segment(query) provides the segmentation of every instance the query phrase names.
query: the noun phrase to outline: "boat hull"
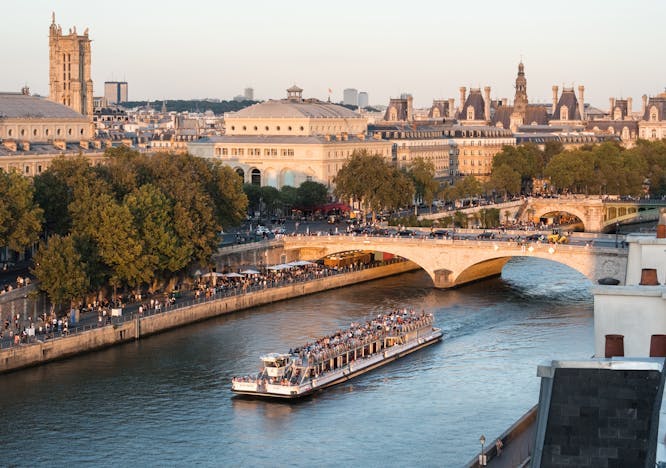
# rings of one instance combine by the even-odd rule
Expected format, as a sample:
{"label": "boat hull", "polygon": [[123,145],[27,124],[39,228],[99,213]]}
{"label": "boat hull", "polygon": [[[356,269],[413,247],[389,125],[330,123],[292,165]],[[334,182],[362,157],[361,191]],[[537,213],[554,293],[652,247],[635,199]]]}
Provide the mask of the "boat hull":
{"label": "boat hull", "polygon": [[442,339],[443,334],[440,329],[433,329],[432,333],[404,345],[398,345],[387,349],[362,361],[358,361],[334,372],[314,379],[307,384],[286,392],[257,391],[244,389],[232,388],[233,392],[239,396],[268,399],[294,400],[303,398],[324,389],[350,380],[356,377],[397,360],[407,355],[438,342]]}

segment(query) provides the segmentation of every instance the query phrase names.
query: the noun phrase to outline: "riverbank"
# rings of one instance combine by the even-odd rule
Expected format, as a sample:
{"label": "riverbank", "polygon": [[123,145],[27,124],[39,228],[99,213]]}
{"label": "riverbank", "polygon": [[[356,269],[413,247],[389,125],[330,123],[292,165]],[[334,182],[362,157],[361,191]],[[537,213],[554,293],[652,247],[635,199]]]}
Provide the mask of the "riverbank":
{"label": "riverbank", "polygon": [[395,275],[418,269],[418,265],[408,261],[376,267],[273,288],[268,288],[252,292],[205,301],[147,316],[135,316],[130,320],[84,331],[69,336],[17,346],[0,350],[0,373],[5,373],[95,351],[101,349],[140,339],[155,334],[194,323],[228,313],[329,290]]}

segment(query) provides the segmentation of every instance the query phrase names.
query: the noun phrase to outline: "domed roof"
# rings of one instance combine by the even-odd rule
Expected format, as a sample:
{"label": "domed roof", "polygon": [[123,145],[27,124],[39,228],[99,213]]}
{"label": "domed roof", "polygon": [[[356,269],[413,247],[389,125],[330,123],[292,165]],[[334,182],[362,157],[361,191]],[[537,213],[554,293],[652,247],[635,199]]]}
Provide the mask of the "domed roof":
{"label": "domed roof", "polygon": [[64,119],[76,119],[87,120],[87,118],[81,114],[62,104],[50,101],[46,99],[19,93],[0,93],[0,119],[6,118],[45,119],[61,118]]}
{"label": "domed roof", "polygon": [[352,119],[363,118],[361,115],[344,107],[330,103],[316,100],[305,100],[301,101],[287,100],[269,100],[264,102],[252,105],[239,111],[226,114],[226,117],[233,118],[339,118]]}

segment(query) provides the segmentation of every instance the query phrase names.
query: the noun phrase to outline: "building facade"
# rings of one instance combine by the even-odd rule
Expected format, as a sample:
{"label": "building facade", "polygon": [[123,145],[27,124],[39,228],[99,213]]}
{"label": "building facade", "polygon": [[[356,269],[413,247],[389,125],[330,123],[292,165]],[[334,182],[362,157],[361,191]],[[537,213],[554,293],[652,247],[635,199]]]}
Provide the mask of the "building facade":
{"label": "building facade", "polygon": [[297,186],[308,180],[319,182],[330,187],[334,186],[334,177],[354,151],[366,151],[372,154],[380,154],[390,161],[391,155],[391,144],[378,138],[367,138],[367,118],[344,107],[314,99],[302,99],[302,89],[294,86],[287,90],[287,99],[266,101],[225,115],[226,135],[212,136],[188,143],[189,152],[197,156],[216,159],[233,168],[248,183],[279,188],[286,185]]}
{"label": "building facade", "polygon": [[652,141],[658,140],[666,138],[666,91],[648,99],[644,94],[643,99],[643,112],[642,119],[639,123],[639,132],[640,138]]}
{"label": "building facade", "polygon": [[78,35],[75,27],[70,29],[68,34],[63,35],[61,27],[55,23],[55,14],[53,14],[49,32],[49,99],[67,106],[80,114],[91,116],[93,112],[93,83],[91,77],[91,41],[88,36],[88,28],[84,31],[83,35]]}

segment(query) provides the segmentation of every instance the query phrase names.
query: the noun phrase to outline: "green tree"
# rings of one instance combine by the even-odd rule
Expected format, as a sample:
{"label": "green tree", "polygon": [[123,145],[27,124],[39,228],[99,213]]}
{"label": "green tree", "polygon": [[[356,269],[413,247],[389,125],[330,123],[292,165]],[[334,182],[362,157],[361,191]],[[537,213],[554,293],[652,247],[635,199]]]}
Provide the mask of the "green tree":
{"label": "green tree", "polygon": [[268,215],[274,215],[278,209],[280,209],[282,205],[280,195],[280,191],[274,187],[270,186],[262,186],[261,189],[261,197],[266,210]]}
{"label": "green tree", "polygon": [[317,206],[326,203],[328,195],[328,190],[326,186],[320,183],[312,181],[305,181],[298,187],[297,192],[299,205],[306,209],[310,210]]}
{"label": "green tree", "polygon": [[30,180],[15,171],[8,173],[0,170],[0,246],[5,246],[16,252],[22,252],[28,247],[38,241],[40,232],[42,231],[43,211],[35,202],[34,195],[34,188]]}
{"label": "green tree", "polygon": [[341,199],[351,199],[361,203],[365,211],[371,211],[375,220],[376,212],[384,208],[393,208],[409,203],[414,194],[413,185],[409,177],[391,165],[381,155],[372,155],[364,150],[354,152],[335,177],[336,188],[334,193]]}
{"label": "green tree", "polygon": [[420,201],[431,207],[439,188],[439,184],[435,179],[435,167],[432,161],[421,158],[416,158],[409,167],[408,173],[413,181],[416,199],[417,202]]}
{"label": "green tree", "polygon": [[248,208],[251,213],[261,212],[262,196],[262,191],[260,186],[248,183],[244,183],[242,187],[244,193],[248,201]]}
{"label": "green tree", "polygon": [[35,255],[32,271],[38,281],[38,286],[42,291],[46,292],[54,306],[59,304],[66,305],[71,305],[75,300],[83,298],[87,291],[87,278],[85,265],[79,252],[77,251],[73,237],[69,235],[64,237],[54,235],[49,238],[48,244],[42,244]]}
{"label": "green tree", "polygon": [[493,168],[489,186],[503,196],[520,194],[521,188],[521,175],[507,164],[503,164]]}
{"label": "green tree", "polygon": [[231,167],[222,165],[219,161],[215,161],[210,164],[211,177],[207,189],[214,203],[216,217],[219,224],[226,228],[238,225],[244,219],[247,212],[248,200],[243,190],[242,180]]}
{"label": "green tree", "polygon": [[297,188],[291,186],[285,185],[280,190],[280,201],[282,205],[282,209],[285,214],[290,213],[293,208],[298,205],[298,193]]}

